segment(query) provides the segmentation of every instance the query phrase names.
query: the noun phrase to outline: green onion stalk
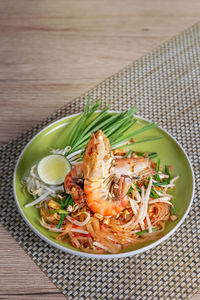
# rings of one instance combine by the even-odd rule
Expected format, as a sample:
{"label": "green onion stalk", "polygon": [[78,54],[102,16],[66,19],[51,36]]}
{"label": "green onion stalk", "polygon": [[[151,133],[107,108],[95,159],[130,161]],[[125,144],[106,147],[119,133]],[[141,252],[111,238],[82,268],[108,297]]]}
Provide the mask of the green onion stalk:
{"label": "green onion stalk", "polygon": [[[102,130],[110,140],[111,147],[112,149],[119,148],[125,148],[133,146],[133,143],[130,143],[130,140],[135,136],[145,131],[149,130],[158,126],[157,124],[153,123],[146,125],[141,128],[131,132],[132,133],[128,133],[128,129],[136,123],[134,115],[138,110],[136,106],[133,106],[131,109],[121,113],[115,114],[109,113],[110,106],[108,106],[99,112],[98,110],[102,101],[100,100],[91,105],[90,102],[90,97],[89,97],[84,111],[79,117],[77,121],[77,119],[72,123],[73,127],[70,134],[67,138],[69,147],[66,147],[67,151],[66,150],[65,156],[72,161],[76,161],[80,160],[83,155],[86,146],[91,136],[91,132],[95,132],[98,130]],[[140,143],[156,140],[162,137],[155,137],[147,139],[134,142],[134,145]]]}

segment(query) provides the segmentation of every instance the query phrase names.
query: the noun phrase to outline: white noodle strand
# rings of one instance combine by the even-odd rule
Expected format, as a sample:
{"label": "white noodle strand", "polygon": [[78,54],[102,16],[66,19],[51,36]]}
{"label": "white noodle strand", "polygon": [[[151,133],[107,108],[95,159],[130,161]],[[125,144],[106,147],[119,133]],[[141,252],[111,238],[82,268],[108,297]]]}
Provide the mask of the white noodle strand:
{"label": "white noodle strand", "polygon": [[40,202],[41,201],[47,200],[46,199],[49,195],[50,197],[50,192],[49,191],[45,193],[38,198],[32,202],[25,205],[25,209],[26,208],[30,206],[32,206]]}
{"label": "white noodle strand", "polygon": [[90,219],[90,214],[87,212],[81,212],[87,215],[86,219],[82,222],[80,222],[76,220],[68,215],[66,217],[70,222],[78,226],[83,226],[87,224]]}

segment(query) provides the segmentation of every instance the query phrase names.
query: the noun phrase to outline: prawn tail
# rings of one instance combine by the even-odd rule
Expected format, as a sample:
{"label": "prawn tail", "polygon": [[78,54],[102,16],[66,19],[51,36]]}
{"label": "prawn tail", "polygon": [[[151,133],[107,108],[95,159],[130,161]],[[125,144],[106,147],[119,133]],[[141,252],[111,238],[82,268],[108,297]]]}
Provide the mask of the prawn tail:
{"label": "prawn tail", "polygon": [[82,188],[78,185],[74,183],[70,185],[69,184],[67,188],[66,187],[66,192],[70,194],[71,194],[72,197],[75,202],[79,204],[82,203],[84,203],[87,199],[87,197]]}
{"label": "prawn tail", "polygon": [[80,185],[79,186],[78,182],[81,183],[81,178],[83,175],[83,164],[80,164],[75,167],[66,175],[64,183],[66,192],[70,194],[75,202],[79,204],[82,203],[84,203],[86,201],[87,197]]}

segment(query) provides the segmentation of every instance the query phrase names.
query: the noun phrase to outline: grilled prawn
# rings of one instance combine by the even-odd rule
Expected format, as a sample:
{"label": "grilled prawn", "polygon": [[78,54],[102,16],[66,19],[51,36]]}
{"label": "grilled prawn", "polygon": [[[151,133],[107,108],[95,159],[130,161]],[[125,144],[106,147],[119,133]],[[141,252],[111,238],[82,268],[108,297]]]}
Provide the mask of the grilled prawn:
{"label": "grilled prawn", "polygon": [[128,202],[128,198],[127,193],[131,184],[131,179],[127,176],[121,175],[116,189],[112,189],[113,177],[113,156],[108,138],[107,138],[103,132],[99,130],[96,134],[92,133],[91,137],[86,147],[86,151],[84,157],[84,191],[87,197],[86,203],[92,211],[96,213],[99,213],[104,216],[111,216],[116,215],[122,211],[126,206]]}
{"label": "grilled prawn", "polygon": [[[121,212],[126,206],[128,202],[128,198],[127,194],[132,182],[131,178],[135,175],[139,175],[144,170],[148,169],[150,160],[138,157],[134,158],[114,159],[111,149],[109,141],[105,134],[99,130],[96,134],[92,133],[91,137],[86,147],[84,158],[84,163],[76,165],[66,176],[65,181],[65,187],[67,192],[71,194],[75,202],[80,203],[86,201],[88,206],[93,212],[98,213],[104,216],[114,216]],[[77,183],[78,178],[83,177],[84,175],[84,192]]]}

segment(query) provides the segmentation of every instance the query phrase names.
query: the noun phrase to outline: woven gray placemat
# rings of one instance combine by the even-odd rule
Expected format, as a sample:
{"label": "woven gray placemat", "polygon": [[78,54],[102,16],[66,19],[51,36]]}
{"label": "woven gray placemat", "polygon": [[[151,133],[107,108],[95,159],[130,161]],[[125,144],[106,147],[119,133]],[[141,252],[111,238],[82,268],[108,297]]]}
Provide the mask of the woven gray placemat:
{"label": "woven gray placemat", "polygon": [[[60,109],[41,123],[0,148],[0,205],[1,223],[12,235],[35,262],[48,276],[69,300],[100,299],[136,299],[140,300],[151,299],[155,300],[170,299],[187,299],[197,292],[199,281],[199,233],[200,209],[197,197],[199,193],[200,180],[199,175],[199,131],[198,120],[200,101],[200,24],[197,24],[127,67],[115,75],[107,79],[84,95]],[[128,109],[134,104],[139,107],[139,115],[158,123],[178,140],[187,152],[193,165],[196,178],[196,189],[194,203],[190,212],[183,225],[169,239],[153,249],[133,257],[114,260],[93,260],[66,254],[50,246],[35,235],[24,222],[18,212],[13,198],[12,187],[13,170],[17,159],[24,146],[38,131],[53,121],[69,114],[83,111],[89,93],[93,99],[102,98],[102,107],[109,104],[113,110],[123,110]]]}

